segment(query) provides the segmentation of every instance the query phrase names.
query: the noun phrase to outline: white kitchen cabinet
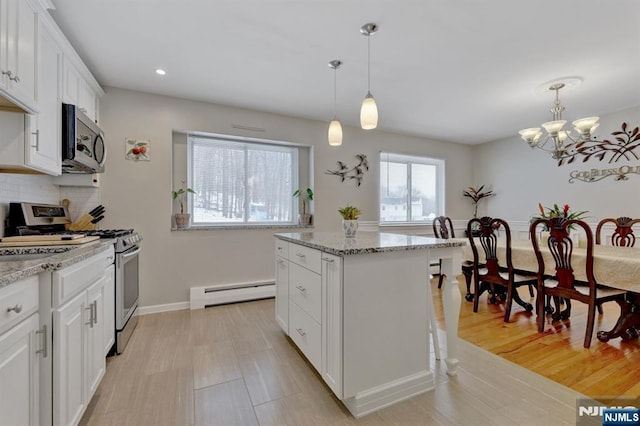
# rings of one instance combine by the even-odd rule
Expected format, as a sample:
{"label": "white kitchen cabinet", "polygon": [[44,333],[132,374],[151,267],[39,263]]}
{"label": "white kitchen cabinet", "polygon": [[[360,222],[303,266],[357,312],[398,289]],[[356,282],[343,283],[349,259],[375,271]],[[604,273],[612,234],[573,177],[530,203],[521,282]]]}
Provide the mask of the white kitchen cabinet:
{"label": "white kitchen cabinet", "polygon": [[30,139],[25,148],[25,162],[27,166],[52,175],[61,175],[61,93],[62,81],[61,77],[63,53],[47,28],[43,24],[39,36],[39,70],[37,82],[39,114],[31,116],[29,136]]}
{"label": "white kitchen cabinet", "polygon": [[320,373],[327,384],[338,398],[342,399],[343,391],[342,358],[343,354],[342,337],[342,294],[343,266],[341,257],[326,253],[322,253],[322,298],[325,302],[322,306],[322,319],[321,323],[322,333],[322,363]]}
{"label": "white kitchen cabinet", "polygon": [[284,331],[288,334],[289,314],[289,263],[287,253],[288,243],[284,242],[280,240],[276,240],[276,262],[275,267],[276,273],[275,277],[276,285],[276,321]]}
{"label": "white kitchen cabinet", "polygon": [[64,60],[64,94],[63,98],[64,102],[75,105],[93,121],[97,122],[97,104],[98,96],[88,83],[84,79],[73,64],[67,59]]}
{"label": "white kitchen cabinet", "polygon": [[28,425],[35,426],[40,424],[39,413],[39,367],[41,357],[48,356],[45,347],[46,336],[39,330],[38,299],[38,280],[36,276],[12,284],[0,289],[0,424],[7,425]]}
{"label": "white kitchen cabinet", "polygon": [[115,268],[112,263],[105,271],[104,292],[104,304],[103,315],[104,333],[103,356],[107,356],[115,342],[115,331],[116,327],[115,322]]}
{"label": "white kitchen cabinet", "polygon": [[0,89],[4,96],[23,109],[29,112],[37,112],[38,108],[36,94],[37,71],[38,31],[38,12],[31,0],[0,0]]}
{"label": "white kitchen cabinet", "polygon": [[105,286],[109,280],[104,271],[109,271],[109,257],[113,258],[113,250],[111,249],[75,264],[52,273],[53,339],[53,406],[52,413],[54,425],[74,425],[78,423],[97,388],[104,374],[106,366],[104,349],[105,343]]}

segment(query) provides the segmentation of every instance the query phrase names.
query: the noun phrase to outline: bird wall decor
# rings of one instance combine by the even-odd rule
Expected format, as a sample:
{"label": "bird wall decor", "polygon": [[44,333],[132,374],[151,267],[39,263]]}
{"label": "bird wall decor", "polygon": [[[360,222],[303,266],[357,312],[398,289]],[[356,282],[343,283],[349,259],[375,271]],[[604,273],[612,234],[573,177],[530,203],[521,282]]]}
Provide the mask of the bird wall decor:
{"label": "bird wall decor", "polygon": [[360,186],[365,172],[369,170],[369,166],[367,158],[365,154],[357,154],[355,156],[358,162],[355,166],[351,168],[345,163],[341,161],[337,161],[338,169],[334,171],[330,170],[326,170],[325,174],[338,176],[340,178],[340,182],[344,182],[350,180],[354,180],[357,186]]}

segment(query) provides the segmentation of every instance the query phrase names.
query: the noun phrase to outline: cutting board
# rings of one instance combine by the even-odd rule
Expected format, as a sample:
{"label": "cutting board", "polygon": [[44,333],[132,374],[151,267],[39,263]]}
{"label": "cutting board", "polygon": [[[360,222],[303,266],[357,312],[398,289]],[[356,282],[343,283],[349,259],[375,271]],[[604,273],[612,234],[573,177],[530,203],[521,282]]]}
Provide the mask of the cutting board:
{"label": "cutting board", "polygon": [[[47,246],[70,245],[79,245],[94,241],[100,238],[99,236],[83,236],[79,238],[68,240],[35,240],[35,239],[27,241],[12,241],[6,242],[4,237],[0,243],[0,247],[16,247],[39,246]],[[41,236],[32,236],[35,237],[43,237]],[[21,237],[25,238],[26,236]]]}
{"label": "cutting board", "polygon": [[12,236],[8,237],[0,238],[0,242],[20,242],[43,241],[62,241],[79,239],[84,237],[84,234],[66,234],[62,235],[34,235]]}

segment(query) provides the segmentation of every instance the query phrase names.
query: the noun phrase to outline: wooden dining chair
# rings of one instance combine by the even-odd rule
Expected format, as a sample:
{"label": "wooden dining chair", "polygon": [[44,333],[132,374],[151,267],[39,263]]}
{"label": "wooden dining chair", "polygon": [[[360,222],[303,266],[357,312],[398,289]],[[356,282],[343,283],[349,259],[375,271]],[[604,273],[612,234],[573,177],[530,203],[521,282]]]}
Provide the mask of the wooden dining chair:
{"label": "wooden dining chair", "polygon": [[[455,233],[451,219],[445,216],[438,216],[432,221],[433,230],[435,237],[443,239],[455,238]],[[467,291],[465,298],[468,302],[473,300],[473,295],[470,291],[471,281],[473,273],[473,262],[468,260],[463,260],[461,267],[465,279]],[[433,266],[439,266],[440,270],[438,285],[439,290],[442,286],[444,276],[441,272],[441,260]]]}
{"label": "wooden dining chair", "polygon": [[635,224],[640,223],[640,218],[636,219],[633,219],[629,217],[619,217],[617,218],[607,218],[600,221],[596,228],[596,239],[595,244],[600,245],[602,241],[601,232],[604,225],[608,223],[613,223],[616,227],[610,238],[610,243],[612,246],[627,247],[635,247],[636,238],[634,234],[633,227]]}
{"label": "wooden dining chair", "polygon": [[[492,287],[493,296],[490,301],[495,300],[496,286],[503,288],[506,292],[506,300],[504,318],[504,322],[509,322],[513,300],[529,312],[533,310],[533,306],[529,303],[522,300],[519,295],[517,289],[522,286],[532,286],[537,283],[537,276],[516,270],[513,265],[511,251],[511,234],[509,224],[503,219],[487,217],[471,219],[467,225],[467,233],[474,257],[474,312],[478,312],[479,297],[482,292],[481,283]],[[498,257],[498,240],[504,240],[505,256],[506,260],[502,265]],[[471,231],[476,225],[480,226],[475,238]],[[501,230],[501,237],[498,236],[497,230]],[[478,248],[478,244],[482,250],[482,255]],[[485,265],[480,266],[483,260]]]}
{"label": "wooden dining chair", "polygon": [[[569,318],[571,309],[570,300],[576,300],[588,304],[587,327],[583,346],[589,349],[592,338],[594,325],[596,306],[606,302],[624,299],[625,291],[611,288],[597,283],[593,271],[594,260],[593,255],[594,244],[592,230],[586,222],[579,220],[568,220],[564,218],[554,218],[552,219],[539,219],[533,222],[530,227],[530,234],[533,247],[538,263],[538,284],[537,309],[539,313],[543,311],[544,302],[547,295],[553,297],[556,307],[551,319],[555,321]],[[569,235],[569,229],[572,225],[582,228],[587,237],[585,271],[586,280],[579,280],[575,278],[572,262],[574,255],[574,245]],[[550,230],[550,235],[547,241],[548,248],[554,260],[551,270],[545,271],[545,263],[537,236],[538,228],[545,228]],[[545,315],[538,314],[538,331],[543,334],[545,323]],[[566,299],[566,309],[561,312],[560,305],[560,298]]]}

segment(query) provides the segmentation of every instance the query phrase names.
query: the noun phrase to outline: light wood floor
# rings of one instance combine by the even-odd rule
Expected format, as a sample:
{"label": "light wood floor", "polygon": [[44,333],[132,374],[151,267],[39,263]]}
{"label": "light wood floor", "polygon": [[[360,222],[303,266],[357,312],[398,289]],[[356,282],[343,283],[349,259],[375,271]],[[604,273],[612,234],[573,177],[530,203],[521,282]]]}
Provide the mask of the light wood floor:
{"label": "light wood floor", "polygon": [[[621,398],[635,398],[635,407],[640,405],[640,340],[623,341],[619,338],[603,343],[597,340],[595,335],[598,330],[612,330],[621,309],[615,302],[604,304],[604,315],[596,315],[594,335],[589,349],[583,348],[586,325],[587,309],[585,304],[573,301],[571,319],[554,323],[548,315],[544,334],[538,334],[536,326],[536,314],[527,312],[514,302],[509,323],[503,323],[504,304],[488,304],[486,294],[480,297],[478,314],[472,312],[472,303],[464,301],[460,315],[459,336],[465,340],[583,394],[612,405]],[[519,293],[524,300],[535,304],[534,299],[529,297],[528,289],[520,288]],[[442,321],[441,304],[435,303],[436,316]],[[439,290],[434,289],[434,302],[441,296]]]}
{"label": "light wood floor", "polygon": [[[124,354],[108,359],[106,375],[80,423],[91,425],[414,425],[575,425],[575,401],[579,394],[463,341],[460,342],[460,366],[458,376],[450,377],[445,372],[443,361],[430,360],[438,381],[434,390],[359,419],[352,417],[283,334],[274,320],[274,299],[213,307],[195,311],[178,311],[143,316]],[[482,324],[481,315],[469,317],[466,301],[462,313],[463,324],[467,326],[477,321],[477,329],[495,328],[498,336],[502,327]],[[438,289],[433,288],[437,312],[441,312]]]}

